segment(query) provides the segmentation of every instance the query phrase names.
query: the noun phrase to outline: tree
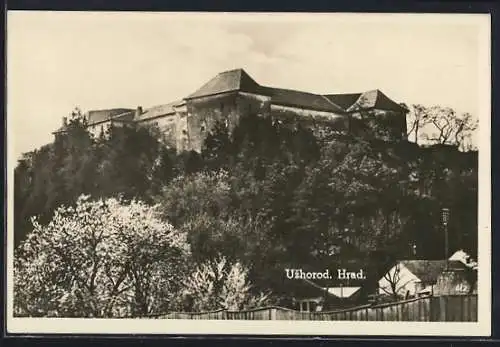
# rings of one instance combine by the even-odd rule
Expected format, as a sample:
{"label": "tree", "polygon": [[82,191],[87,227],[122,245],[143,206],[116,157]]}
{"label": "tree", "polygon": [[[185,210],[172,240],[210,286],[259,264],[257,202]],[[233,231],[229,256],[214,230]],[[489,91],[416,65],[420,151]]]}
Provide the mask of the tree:
{"label": "tree", "polygon": [[164,165],[161,160],[168,160],[168,156],[164,153],[160,138],[147,128],[128,126],[112,126],[105,137],[94,146],[94,153],[99,156],[98,171],[96,182],[96,189],[90,192],[100,196],[111,196],[120,194],[127,198],[137,198],[143,200],[150,200],[151,196],[157,193],[162,183],[167,182],[170,177],[164,176],[165,182],[157,181],[162,178],[158,173],[158,168]]}
{"label": "tree", "polygon": [[432,144],[454,145],[463,150],[467,150],[471,149],[472,144],[469,142],[473,132],[478,128],[478,120],[468,113],[458,115],[454,109],[448,107],[434,106],[424,111],[426,114],[427,126],[423,135],[424,139]]}
{"label": "tree", "polygon": [[185,290],[184,295],[190,298],[192,311],[207,311],[220,309],[239,310],[261,306],[268,300],[270,294],[258,293],[256,296],[252,291],[252,287],[248,279],[248,270],[239,262],[231,263],[223,256],[212,261],[203,263],[197,267],[193,273],[187,279],[185,283]]}
{"label": "tree", "polygon": [[17,246],[30,229],[29,220],[31,216],[38,215],[41,223],[47,222],[51,217],[55,209],[62,204],[73,204],[79,195],[86,194],[96,197],[122,196],[129,199],[137,198],[147,202],[155,195],[159,193],[161,187],[170,181],[176,173],[174,168],[176,159],[174,154],[161,143],[159,133],[153,129],[127,126],[110,128],[104,136],[96,138],[87,130],[85,117],[78,110],[73,112],[64,132],[56,134],[54,142],[24,156],[15,169],[15,241]]}
{"label": "tree", "polygon": [[216,169],[226,168],[232,150],[229,129],[226,123],[218,119],[215,123],[213,128],[204,141],[202,151],[202,157],[205,164],[209,169],[218,170]]}
{"label": "tree", "polygon": [[164,186],[161,194],[157,197],[166,218],[178,227],[187,222],[192,220],[197,216],[205,214],[224,219],[229,215],[229,207],[231,198],[230,194],[229,175],[227,171],[221,170],[216,172],[203,172],[179,176],[173,180],[170,184]]}
{"label": "tree", "polygon": [[401,263],[396,263],[390,270],[386,272],[382,278],[385,285],[379,286],[379,289],[385,294],[391,296],[392,300],[396,300],[400,299],[407,296],[407,291],[405,294],[406,285],[414,280],[412,276],[405,276],[406,274],[401,271]]}
{"label": "tree", "polygon": [[421,135],[420,131],[424,128],[430,123],[429,114],[429,109],[424,106],[420,104],[413,104],[408,115],[407,119],[408,125],[408,129],[407,133],[409,138],[413,138],[413,142],[419,144],[421,140]]}
{"label": "tree", "polygon": [[14,273],[15,298],[14,303],[16,315],[28,316],[91,317],[115,317],[142,316],[153,313],[162,313],[176,305],[182,274],[186,269],[189,250],[185,235],[158,218],[156,208],[135,200],[127,204],[113,198],[93,201],[87,196],[81,196],[74,207],[59,207],[48,224],[42,225],[33,219],[33,231],[17,250]]}

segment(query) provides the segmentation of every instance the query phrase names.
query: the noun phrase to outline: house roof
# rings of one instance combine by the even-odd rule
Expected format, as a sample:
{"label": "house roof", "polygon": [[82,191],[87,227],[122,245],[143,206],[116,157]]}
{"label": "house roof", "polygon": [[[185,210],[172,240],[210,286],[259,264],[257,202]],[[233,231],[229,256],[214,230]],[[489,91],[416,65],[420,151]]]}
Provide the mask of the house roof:
{"label": "house roof", "polygon": [[403,111],[407,111],[406,109],[394,101],[392,100],[379,90],[372,90],[362,93],[352,106],[348,107],[348,111],[354,111],[372,109],[376,109],[392,111],[400,112]]}
{"label": "house roof", "polygon": [[363,93],[350,93],[348,94],[328,94],[323,96],[326,97],[326,98],[343,109],[346,110],[355,103],[362,94]]}
{"label": "house roof", "polygon": [[362,286],[349,286],[327,287],[323,287],[317,283],[313,280],[303,279],[303,283],[307,285],[308,290],[306,292],[302,292],[314,296],[314,294],[319,295],[324,295],[326,294],[334,296],[338,298],[346,299],[351,297],[359,291],[361,290]]}
{"label": "house roof", "polygon": [[142,121],[153,118],[165,115],[174,114],[175,112],[175,108],[173,108],[182,102],[178,100],[167,104],[157,105],[150,108],[146,110],[141,114],[137,116],[134,120],[137,121]]}
{"label": "house roof", "polygon": [[189,95],[186,99],[189,99],[218,94],[233,91],[241,91],[257,93],[260,87],[258,83],[253,80],[243,69],[236,69],[234,70],[225,71],[218,74],[193,93]]}
{"label": "house roof", "polygon": [[113,119],[117,116],[122,116],[131,112],[135,110],[131,109],[123,108],[113,108],[115,109],[95,110],[89,111],[85,114],[88,124],[91,125],[97,123],[99,123]]}
{"label": "house roof", "polygon": [[326,288],[327,292],[339,298],[348,298],[352,296],[358,292],[361,288],[361,286],[356,286],[358,287],[334,287]]}
{"label": "house roof", "polygon": [[[424,283],[427,284],[436,283],[438,276],[446,269],[447,260],[406,260],[399,262],[404,266]],[[464,270],[465,268],[464,264],[459,261],[455,261],[451,260],[453,261],[448,261],[448,265],[450,270]]]}
{"label": "house roof", "polygon": [[468,253],[463,250],[457,250],[449,259],[449,260],[458,261],[462,262],[466,267],[473,269],[477,269],[477,262],[471,258],[471,257]]}
{"label": "house roof", "polygon": [[465,263],[467,262],[467,260],[470,256],[465,251],[461,250],[457,250],[449,259],[450,260],[454,260],[461,261]]}

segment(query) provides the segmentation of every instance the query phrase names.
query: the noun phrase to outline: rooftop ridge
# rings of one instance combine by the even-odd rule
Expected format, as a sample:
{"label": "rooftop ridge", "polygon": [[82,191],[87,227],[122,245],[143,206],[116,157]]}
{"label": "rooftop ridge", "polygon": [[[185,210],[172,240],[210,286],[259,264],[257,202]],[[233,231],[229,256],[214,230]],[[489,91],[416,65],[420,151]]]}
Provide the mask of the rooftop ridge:
{"label": "rooftop ridge", "polygon": [[325,100],[333,105],[338,108],[338,109],[343,111],[343,108],[330,100],[325,96],[323,95],[318,95],[324,98]]}

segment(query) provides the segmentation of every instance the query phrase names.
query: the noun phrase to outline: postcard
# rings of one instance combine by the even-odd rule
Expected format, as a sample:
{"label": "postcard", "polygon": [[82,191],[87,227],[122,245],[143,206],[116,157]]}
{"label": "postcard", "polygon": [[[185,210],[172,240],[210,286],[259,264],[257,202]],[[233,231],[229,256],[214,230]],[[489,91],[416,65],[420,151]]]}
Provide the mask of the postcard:
{"label": "postcard", "polygon": [[9,11],[7,17],[7,149],[8,153],[7,332],[23,334],[225,334],[244,335],[489,336],[491,332],[490,122],[491,106],[490,16],[480,14],[252,13],[94,12]]}

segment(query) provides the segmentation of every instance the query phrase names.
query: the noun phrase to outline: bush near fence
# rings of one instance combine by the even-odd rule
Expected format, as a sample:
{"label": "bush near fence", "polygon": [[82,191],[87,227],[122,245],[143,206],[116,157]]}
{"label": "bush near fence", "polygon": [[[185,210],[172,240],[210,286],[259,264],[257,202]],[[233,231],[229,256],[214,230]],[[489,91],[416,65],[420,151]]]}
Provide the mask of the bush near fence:
{"label": "bush near fence", "polygon": [[436,322],[455,321],[470,322],[477,321],[477,295],[449,295],[447,296],[428,296],[402,301],[377,305],[365,305],[342,310],[318,312],[302,312],[277,306],[273,306],[241,311],[220,310],[208,312],[173,312],[148,318],[170,319],[213,320],[306,320],[351,321],[431,321]]}

